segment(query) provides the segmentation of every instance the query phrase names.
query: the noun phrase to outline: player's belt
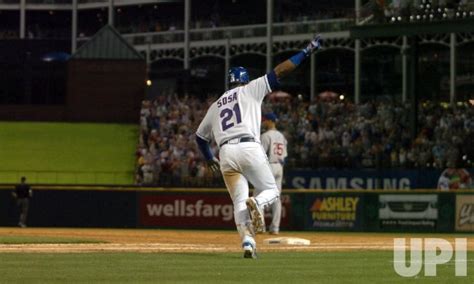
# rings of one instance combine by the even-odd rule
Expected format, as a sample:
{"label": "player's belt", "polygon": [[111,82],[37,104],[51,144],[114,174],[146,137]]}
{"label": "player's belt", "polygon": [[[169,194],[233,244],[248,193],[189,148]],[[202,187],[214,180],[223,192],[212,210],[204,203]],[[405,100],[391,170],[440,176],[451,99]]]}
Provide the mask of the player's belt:
{"label": "player's belt", "polygon": [[243,137],[241,138],[236,138],[230,139],[220,144],[220,147],[227,144],[236,144],[244,142],[255,142],[255,139],[252,137]]}

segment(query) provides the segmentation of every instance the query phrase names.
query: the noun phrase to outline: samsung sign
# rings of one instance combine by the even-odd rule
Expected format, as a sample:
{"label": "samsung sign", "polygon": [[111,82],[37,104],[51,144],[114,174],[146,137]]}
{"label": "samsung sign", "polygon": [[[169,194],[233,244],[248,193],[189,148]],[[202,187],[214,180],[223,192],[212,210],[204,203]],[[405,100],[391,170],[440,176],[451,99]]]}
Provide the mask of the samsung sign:
{"label": "samsung sign", "polygon": [[343,178],[325,177],[310,177],[309,179],[304,177],[295,177],[292,179],[292,183],[291,187],[295,188],[330,189],[410,189],[410,179],[406,178],[402,178],[398,179],[394,178],[385,178],[381,179],[373,178],[362,178],[358,177],[350,178],[341,177]]}
{"label": "samsung sign", "polygon": [[288,171],[286,175],[286,187],[298,189],[326,189],[330,190],[337,189],[401,189],[424,188],[436,188],[437,180],[439,176],[439,171],[395,170],[339,170],[318,170],[314,171]]}

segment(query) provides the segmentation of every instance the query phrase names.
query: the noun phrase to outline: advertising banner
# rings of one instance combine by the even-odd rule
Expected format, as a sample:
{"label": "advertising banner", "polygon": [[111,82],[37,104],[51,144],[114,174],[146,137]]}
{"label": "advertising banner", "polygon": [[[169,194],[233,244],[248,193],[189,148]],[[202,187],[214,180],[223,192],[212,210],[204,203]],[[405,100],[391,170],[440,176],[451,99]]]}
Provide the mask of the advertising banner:
{"label": "advertising banner", "polygon": [[360,196],[347,194],[344,195],[322,194],[320,195],[311,195],[310,202],[308,204],[309,220],[307,229],[314,230],[320,229],[327,230],[334,230],[349,231],[360,230],[362,226],[362,197]]}
{"label": "advertising banner", "polygon": [[461,194],[456,196],[456,203],[455,226],[455,230],[464,232],[468,231],[470,232],[474,232],[474,195],[463,195]]}
{"label": "advertising banner", "polygon": [[[165,194],[141,193],[138,199],[138,207],[139,225],[147,227],[193,228],[235,228],[233,205],[231,199],[227,193],[223,193],[204,192],[197,194],[187,193]],[[289,195],[282,195],[283,206],[282,211],[281,227],[286,229],[290,224],[290,219],[291,203]],[[267,226],[269,225],[270,215],[269,211],[266,215]]]}
{"label": "advertising banner", "polygon": [[329,190],[342,189],[383,189],[387,190],[410,189],[422,188],[425,189],[436,189],[438,185],[438,181],[441,171],[439,170],[412,170],[394,169],[380,170],[369,169],[365,170],[290,170],[286,172],[285,180],[287,188],[303,189],[325,189]]}
{"label": "advertising banner", "polygon": [[159,195],[149,194],[142,194],[139,199],[139,213],[140,225],[147,226],[174,227],[219,227],[219,228],[235,226],[233,219],[233,208],[231,200],[229,196],[224,194],[211,194],[205,193],[203,194],[163,194]]}
{"label": "advertising banner", "polygon": [[379,214],[380,228],[383,229],[416,230],[422,230],[435,231],[438,219],[438,195],[434,194],[381,194],[379,197]]}

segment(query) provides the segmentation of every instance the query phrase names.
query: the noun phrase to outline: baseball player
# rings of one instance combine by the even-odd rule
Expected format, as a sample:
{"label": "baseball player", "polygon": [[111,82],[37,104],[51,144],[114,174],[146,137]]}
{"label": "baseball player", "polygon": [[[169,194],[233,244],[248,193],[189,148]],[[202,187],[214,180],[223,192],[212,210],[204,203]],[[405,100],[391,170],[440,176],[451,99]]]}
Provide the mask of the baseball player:
{"label": "baseball player", "polygon": [[[277,116],[273,113],[264,114],[263,126],[267,131],[261,135],[261,140],[262,146],[267,155],[272,173],[275,179],[279,193],[281,195],[283,174],[283,167],[287,154],[287,141],[282,133],[276,129],[276,124]],[[272,221],[269,227],[270,234],[279,234],[280,221],[281,217],[281,209],[282,207],[281,200],[277,200],[271,205]]]}
{"label": "baseball player", "polygon": [[26,177],[21,177],[21,183],[16,186],[14,192],[12,192],[12,196],[16,199],[17,204],[21,211],[18,226],[22,227],[22,228],[26,227],[26,222],[28,213],[29,203],[30,198],[32,198],[33,194],[31,187],[26,183]]}
{"label": "baseball player", "polygon": [[[256,243],[254,239],[255,232],[265,232],[265,223],[263,213],[263,208],[271,204],[279,198],[279,191],[269,165],[268,160],[260,144],[261,105],[264,98],[267,94],[279,88],[279,80],[291,72],[315,51],[320,48],[320,37],[316,36],[303,50],[278,65],[269,73],[251,81],[245,67],[234,67],[230,69],[228,74],[231,88],[220,97],[211,105],[196,132],[196,143],[204,156],[211,171],[216,172],[221,171],[227,188],[234,205],[234,217],[237,229],[241,237],[244,258],[256,258]],[[213,139],[219,147],[220,162],[213,154],[210,149],[210,144]],[[248,181],[255,187],[254,196],[249,198],[249,190]]]}

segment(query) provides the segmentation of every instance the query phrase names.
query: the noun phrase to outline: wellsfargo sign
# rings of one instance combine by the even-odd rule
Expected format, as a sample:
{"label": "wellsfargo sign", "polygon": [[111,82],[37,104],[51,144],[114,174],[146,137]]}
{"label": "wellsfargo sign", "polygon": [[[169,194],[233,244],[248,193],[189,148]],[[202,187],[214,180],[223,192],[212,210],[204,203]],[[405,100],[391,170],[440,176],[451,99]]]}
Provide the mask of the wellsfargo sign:
{"label": "wellsfargo sign", "polygon": [[213,227],[222,228],[235,226],[233,219],[233,208],[231,200],[229,196],[224,194],[215,194],[211,195],[201,194],[172,194],[162,195],[144,194],[139,197],[139,207],[140,225],[145,226],[176,227]]}
{"label": "wellsfargo sign", "polygon": [[193,203],[188,203],[187,200],[179,199],[170,204],[162,204],[150,203],[146,204],[146,208],[148,216],[157,217],[163,216],[168,217],[194,217],[215,218],[219,218],[224,221],[228,221],[232,219],[233,214],[232,205],[210,204],[204,203],[204,200],[200,199]]}
{"label": "wellsfargo sign", "polygon": [[[235,228],[233,205],[230,197],[227,192],[221,193],[210,192],[190,193],[184,193],[183,192],[166,194],[160,193],[143,193],[138,196],[138,209],[139,225],[143,227],[158,227],[181,228],[205,228],[214,229]],[[282,195],[282,213],[281,226],[286,229],[289,226],[291,201],[288,195]],[[270,218],[266,218],[269,225]]]}

